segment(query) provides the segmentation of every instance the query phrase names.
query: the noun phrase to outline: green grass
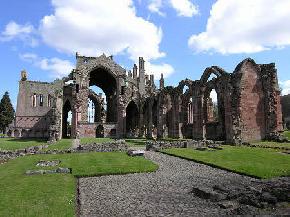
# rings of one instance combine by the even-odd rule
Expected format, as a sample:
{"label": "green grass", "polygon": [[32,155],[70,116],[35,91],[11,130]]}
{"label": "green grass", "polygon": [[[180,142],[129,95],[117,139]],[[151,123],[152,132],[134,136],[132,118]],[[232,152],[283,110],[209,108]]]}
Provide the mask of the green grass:
{"label": "green grass", "polygon": [[288,138],[289,141],[290,139],[290,131],[284,131],[283,135],[287,138]]}
{"label": "green grass", "polygon": [[44,150],[64,150],[69,149],[72,145],[72,143],[73,139],[62,139],[60,140],[55,143],[48,146],[49,147]]}
{"label": "green grass", "polygon": [[268,178],[282,176],[290,176],[290,159],[289,155],[283,154],[276,151],[278,150],[270,149],[243,147],[223,146],[224,150],[214,151],[200,151],[186,148],[182,149],[175,148],[163,150],[162,152],[165,153],[195,161],[200,162],[239,173],[245,174],[251,176],[262,178]]}
{"label": "green grass", "polygon": [[46,144],[46,140],[42,139],[25,139],[7,138],[0,138],[0,149],[3,150],[14,150],[27,148],[32,146],[36,146]]}
{"label": "green grass", "polygon": [[148,141],[148,139],[145,139],[142,138],[138,139],[125,139],[125,140],[128,145],[128,146],[132,147],[137,146],[145,146],[146,141]]}
{"label": "green grass", "polygon": [[[5,164],[0,165],[0,216],[53,216],[75,216],[75,212],[76,176],[91,176],[109,174],[120,174],[138,172],[148,172],[157,170],[157,165],[141,157],[130,157],[123,153],[115,153],[85,153],[73,154],[51,155],[40,155],[26,156],[12,160]],[[31,175],[33,176],[24,175],[25,171],[29,169],[40,169],[34,165],[40,160],[62,160],[59,166],[72,168],[72,174]]]}
{"label": "green grass", "polygon": [[94,143],[99,143],[110,142],[114,141],[114,139],[110,138],[81,138],[80,141],[81,144]]}

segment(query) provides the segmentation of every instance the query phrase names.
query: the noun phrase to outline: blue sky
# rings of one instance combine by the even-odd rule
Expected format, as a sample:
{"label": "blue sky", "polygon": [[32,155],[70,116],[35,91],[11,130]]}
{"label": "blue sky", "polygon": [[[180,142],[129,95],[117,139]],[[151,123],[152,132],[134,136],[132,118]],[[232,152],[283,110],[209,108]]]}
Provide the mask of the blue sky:
{"label": "blue sky", "polygon": [[217,65],[231,73],[238,63],[247,57],[251,57],[258,63],[266,63],[275,62],[278,70],[279,81],[284,94],[290,93],[290,21],[290,0],[153,0],[40,0],[29,0],[23,1],[12,0],[1,2],[0,15],[0,96],[8,90],[15,106],[18,92],[18,84],[21,69],[27,70],[29,80],[50,81],[68,74],[75,63],[75,51],[82,55],[97,56],[103,53],[108,55],[113,54],[116,61],[129,71],[140,55],[146,59],[147,73],[153,73],[157,79],[164,72],[166,85],[176,85],[182,79],[189,78],[194,80],[199,79],[206,67]]}

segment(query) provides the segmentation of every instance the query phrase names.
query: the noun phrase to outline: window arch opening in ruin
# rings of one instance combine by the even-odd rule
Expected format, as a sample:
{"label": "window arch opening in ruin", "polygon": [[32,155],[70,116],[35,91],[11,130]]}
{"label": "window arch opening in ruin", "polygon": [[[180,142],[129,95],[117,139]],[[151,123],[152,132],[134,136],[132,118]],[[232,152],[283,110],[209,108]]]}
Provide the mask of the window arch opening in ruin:
{"label": "window arch opening in ruin", "polygon": [[219,120],[219,113],[218,104],[217,93],[215,89],[212,89],[208,98],[207,99],[207,122],[218,122]]}
{"label": "window arch opening in ruin", "polygon": [[35,92],[31,97],[32,107],[36,107],[37,105],[37,95]]}
{"label": "window arch opening in ruin", "polygon": [[187,105],[187,122],[188,124],[192,124],[193,122],[193,99],[194,98],[190,97],[188,102]]}
{"label": "window arch opening in ruin", "polygon": [[221,97],[215,88],[208,88],[204,96],[204,113],[205,131],[205,135],[206,139],[215,140],[223,140],[225,139],[224,120],[224,108],[222,100],[221,102]]}
{"label": "window arch opening in ruin", "polygon": [[104,122],[105,114],[104,116],[105,112],[103,102],[103,98],[100,97],[100,95],[97,95],[92,92],[90,92],[88,98],[88,114],[87,112],[88,118],[88,123],[91,123]]}
{"label": "window arch opening in ruin", "polygon": [[138,137],[139,133],[138,123],[139,119],[139,111],[137,106],[135,102],[133,101],[131,101],[128,105],[126,109],[126,133],[127,137]]}
{"label": "window arch opening in ruin", "polygon": [[96,129],[96,138],[103,138],[104,136],[104,129],[103,125],[99,125]]}
{"label": "window arch opening in ruin", "polygon": [[117,122],[117,83],[115,77],[107,69],[101,68],[97,68],[90,73],[89,85],[91,90],[95,92],[96,91],[98,92],[95,94],[102,94],[102,98],[104,98],[104,110],[106,114],[105,116],[106,116],[105,122]]}
{"label": "window arch opening in ruin", "polygon": [[184,94],[188,93],[189,89],[190,88],[186,85],[185,85],[182,90],[183,90],[182,93]]}
{"label": "window arch opening in ruin", "polygon": [[62,131],[62,137],[65,138],[69,138],[73,135],[71,135],[72,123],[72,111],[70,102],[67,100],[63,107],[63,119],[62,126],[63,124]]}

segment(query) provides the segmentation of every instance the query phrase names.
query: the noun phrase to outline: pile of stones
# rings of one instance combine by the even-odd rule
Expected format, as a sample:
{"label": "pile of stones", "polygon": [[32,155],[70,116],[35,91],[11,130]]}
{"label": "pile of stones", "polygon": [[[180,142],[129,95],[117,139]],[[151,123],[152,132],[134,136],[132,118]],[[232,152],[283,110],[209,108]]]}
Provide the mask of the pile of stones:
{"label": "pile of stones", "polygon": [[[271,180],[267,180],[259,181],[259,185],[251,186],[244,186],[228,185],[226,186],[216,185],[211,188],[198,188],[194,187],[191,193],[198,197],[203,199],[207,199],[217,203],[221,208],[226,209],[232,209],[237,211],[242,206],[248,206],[265,209],[263,208],[275,207],[283,205],[287,205],[290,200],[290,177],[284,177]],[[244,213],[235,213],[238,214],[246,214]]]}
{"label": "pile of stones", "polygon": [[290,142],[286,137],[281,134],[277,132],[273,132],[272,134],[271,132],[268,136],[267,140],[277,142],[283,143]]}
{"label": "pile of stones", "polygon": [[48,145],[41,145],[37,146],[34,146],[23,149],[19,149],[14,151],[5,151],[7,150],[0,151],[0,164],[5,162],[9,160],[9,159],[13,159],[19,157],[27,155],[31,155],[39,153],[39,152],[48,147]]}
{"label": "pile of stones", "polygon": [[150,141],[146,142],[146,150],[149,151],[159,151],[163,149],[172,148],[193,148],[199,150],[208,150],[208,148],[218,150],[222,150],[221,145],[225,144],[224,143],[223,141],[201,140],[198,141],[194,140],[187,140],[185,141]]}
{"label": "pile of stones", "polygon": [[60,160],[56,160],[50,161],[40,160],[36,165],[36,166],[43,167],[54,167],[59,165],[61,161]]}
{"label": "pile of stones", "polygon": [[112,152],[121,152],[126,151],[128,150],[128,146],[125,141],[126,140],[115,140],[117,141],[102,143],[96,143],[80,145],[75,149],[74,148],[74,152]]}
{"label": "pile of stones", "polygon": [[27,175],[41,175],[48,174],[63,173],[67,173],[71,174],[72,173],[72,169],[70,168],[64,168],[58,167],[57,169],[47,170],[28,170],[24,173]]}

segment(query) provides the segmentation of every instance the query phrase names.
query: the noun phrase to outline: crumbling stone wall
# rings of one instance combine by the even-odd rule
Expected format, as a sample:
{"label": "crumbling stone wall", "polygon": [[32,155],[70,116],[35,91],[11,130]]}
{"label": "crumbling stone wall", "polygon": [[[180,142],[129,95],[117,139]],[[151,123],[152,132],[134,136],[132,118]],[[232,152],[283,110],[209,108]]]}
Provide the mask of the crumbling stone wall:
{"label": "crumbling stone wall", "polygon": [[[59,79],[51,83],[44,82],[28,81],[26,72],[24,77],[22,71],[22,78],[19,82],[19,91],[16,112],[15,120],[13,126],[11,126],[7,133],[14,137],[20,137],[49,138],[51,134],[50,127],[55,124],[56,110],[60,111],[63,103],[57,104],[56,102],[58,98],[62,96],[62,83]],[[61,127],[59,125],[57,128]]]}
{"label": "crumbling stone wall", "polygon": [[[127,71],[115,62],[112,56],[87,57],[76,54],[76,68],[66,77],[59,81],[50,83],[26,81],[26,77],[20,81],[18,103],[16,115],[15,127],[17,136],[29,136],[26,131],[18,131],[24,129],[30,131],[34,129],[41,131],[33,136],[48,137],[56,139],[66,134],[67,127],[66,123],[67,111],[72,110],[71,137],[133,137],[182,138],[223,140],[229,143],[238,143],[269,138],[282,130],[282,117],[276,68],[274,64],[257,64],[251,59],[246,59],[239,64],[233,73],[228,73],[217,66],[207,67],[199,80],[194,81],[187,79],[181,81],[177,87],[169,86],[164,86],[165,80],[161,75],[159,90],[154,83],[154,77],[146,75],[144,58],[139,58],[139,65],[134,64],[132,71]],[[31,108],[31,98],[34,93],[45,96],[52,95],[53,101],[52,107]],[[88,123],[88,99],[93,100],[95,104],[95,118],[93,123]],[[213,105],[210,94],[213,89],[217,94],[218,119],[213,119]],[[105,110],[104,100],[89,88],[94,85],[99,87],[106,93],[107,109]]]}

